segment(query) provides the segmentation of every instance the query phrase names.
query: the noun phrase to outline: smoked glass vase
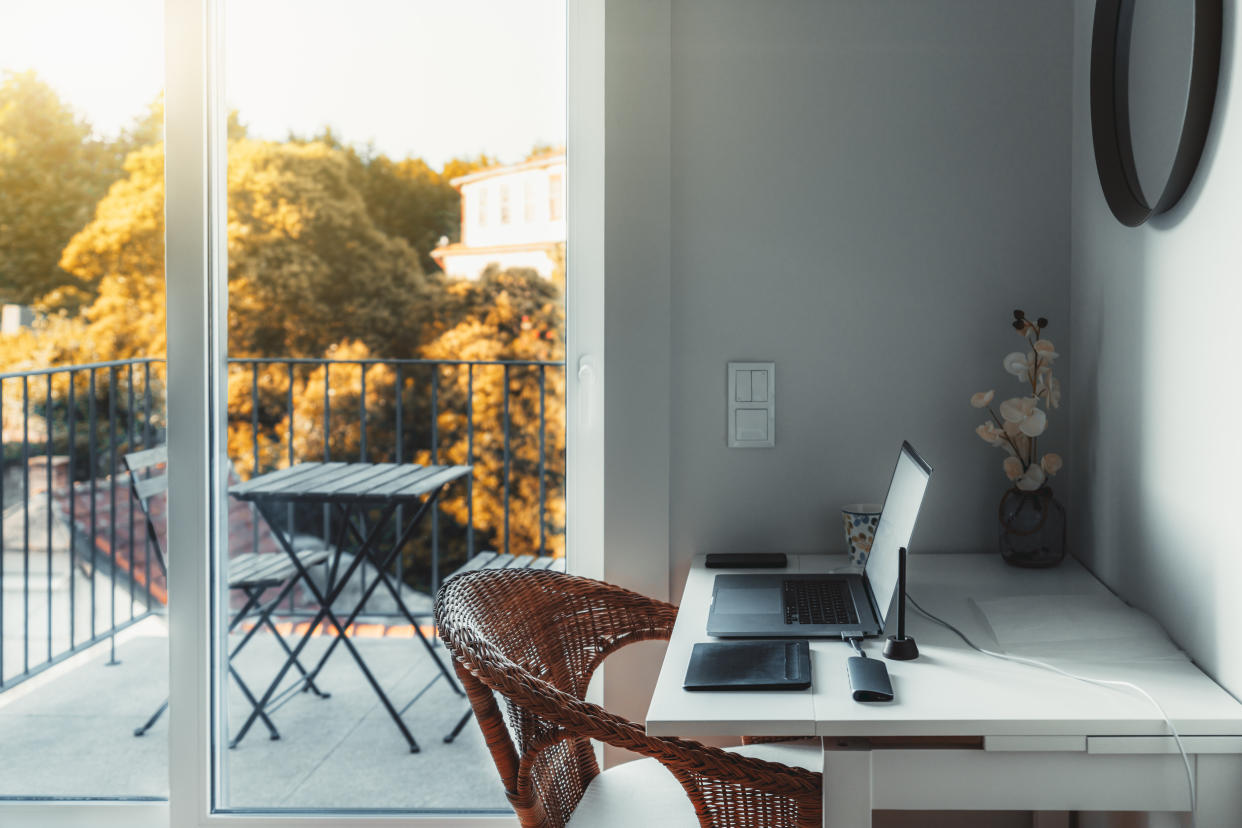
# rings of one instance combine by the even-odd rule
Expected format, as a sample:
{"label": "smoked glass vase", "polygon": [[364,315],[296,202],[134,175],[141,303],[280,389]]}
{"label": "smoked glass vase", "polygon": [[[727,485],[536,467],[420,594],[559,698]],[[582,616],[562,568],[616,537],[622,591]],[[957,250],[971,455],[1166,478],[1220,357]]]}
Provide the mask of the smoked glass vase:
{"label": "smoked glass vase", "polygon": [[1023,491],[1013,487],[1006,491],[999,505],[999,544],[1002,557],[1010,565],[1028,568],[1045,568],[1055,566],[1063,560],[1066,550],[1066,514],[1062,505],[1056,500],[1050,487],[1045,486],[1033,491]]}

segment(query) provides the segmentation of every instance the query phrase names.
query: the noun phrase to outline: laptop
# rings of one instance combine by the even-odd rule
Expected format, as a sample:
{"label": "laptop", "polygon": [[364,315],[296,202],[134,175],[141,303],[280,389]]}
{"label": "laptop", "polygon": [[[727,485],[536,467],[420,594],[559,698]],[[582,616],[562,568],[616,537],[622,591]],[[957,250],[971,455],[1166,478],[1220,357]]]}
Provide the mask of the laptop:
{"label": "laptop", "polygon": [[864,572],[833,574],[717,574],[707,626],[708,635],[726,638],[776,638],[839,637],[843,631],[861,631],[868,636],[882,635],[897,586],[900,548],[909,545],[932,470],[907,441],[902,444]]}

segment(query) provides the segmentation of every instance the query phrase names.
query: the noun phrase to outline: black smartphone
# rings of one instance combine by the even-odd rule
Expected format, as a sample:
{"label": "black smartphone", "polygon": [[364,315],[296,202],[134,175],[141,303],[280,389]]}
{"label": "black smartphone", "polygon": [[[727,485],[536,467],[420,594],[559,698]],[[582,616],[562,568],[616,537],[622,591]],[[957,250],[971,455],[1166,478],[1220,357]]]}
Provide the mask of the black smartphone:
{"label": "black smartphone", "polygon": [[712,553],[706,555],[706,568],[754,569],[767,568],[779,569],[787,567],[787,556],[782,553]]}

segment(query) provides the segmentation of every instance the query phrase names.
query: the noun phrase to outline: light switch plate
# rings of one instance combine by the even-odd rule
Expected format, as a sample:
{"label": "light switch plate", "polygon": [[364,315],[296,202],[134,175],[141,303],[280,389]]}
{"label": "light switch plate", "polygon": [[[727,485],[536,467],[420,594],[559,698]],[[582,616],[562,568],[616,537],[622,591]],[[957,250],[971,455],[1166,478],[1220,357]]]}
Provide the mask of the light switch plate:
{"label": "light switch plate", "polygon": [[769,448],[775,445],[775,371],[773,362],[729,362],[728,367],[727,412],[728,447],[736,448]]}

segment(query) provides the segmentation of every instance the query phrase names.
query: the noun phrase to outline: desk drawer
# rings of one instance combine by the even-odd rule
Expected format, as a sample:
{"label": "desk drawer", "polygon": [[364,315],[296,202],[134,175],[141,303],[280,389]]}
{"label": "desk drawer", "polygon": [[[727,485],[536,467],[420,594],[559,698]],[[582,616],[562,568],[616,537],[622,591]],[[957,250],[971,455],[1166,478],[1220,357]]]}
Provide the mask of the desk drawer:
{"label": "desk drawer", "polygon": [[1020,735],[1018,736],[984,736],[984,750],[996,752],[1087,752],[1087,737],[1068,735]]}
{"label": "desk drawer", "polygon": [[[1093,736],[1087,738],[1087,752],[1095,754],[1179,754],[1175,738],[1171,736]],[[1242,736],[1183,736],[1182,742],[1187,754],[1242,754]]]}

